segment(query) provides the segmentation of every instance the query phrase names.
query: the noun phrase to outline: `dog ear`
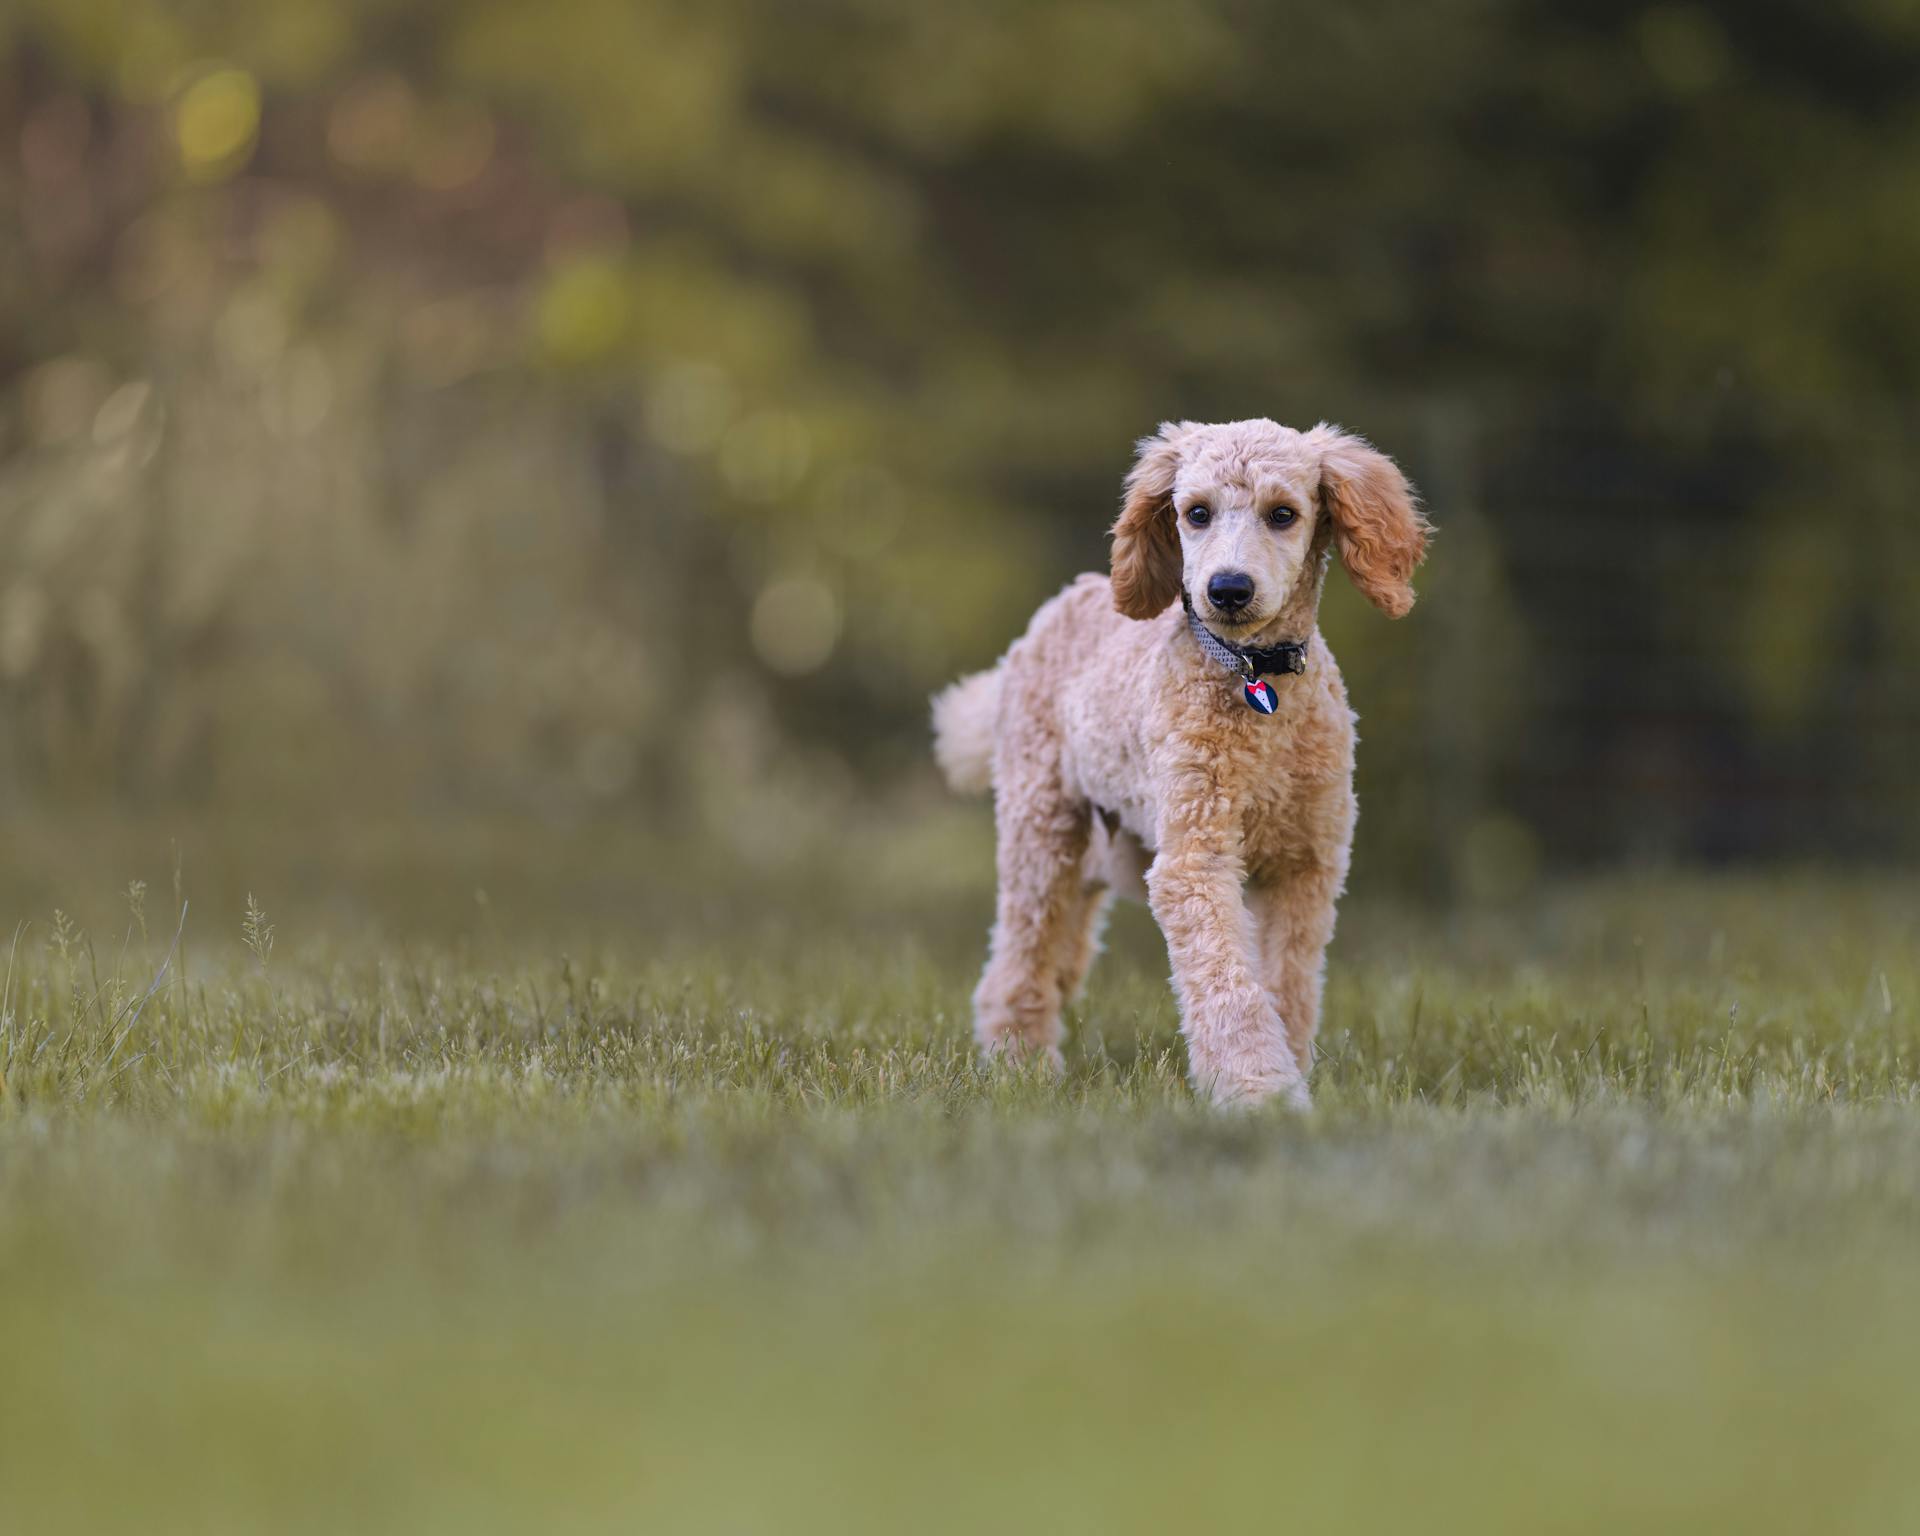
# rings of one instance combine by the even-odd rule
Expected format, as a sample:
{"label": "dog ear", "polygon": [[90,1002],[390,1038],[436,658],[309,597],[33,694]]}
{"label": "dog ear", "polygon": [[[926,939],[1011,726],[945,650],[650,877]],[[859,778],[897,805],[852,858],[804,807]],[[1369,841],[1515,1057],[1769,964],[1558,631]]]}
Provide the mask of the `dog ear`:
{"label": "dog ear", "polygon": [[1111,582],[1117,610],[1128,618],[1150,619],[1170,605],[1179,594],[1182,570],[1181,550],[1172,507],[1173,484],[1180,460],[1180,442],[1193,428],[1192,422],[1163,423],[1156,435],[1139,440],[1137,460],[1125,481],[1122,510],[1112,529]]}
{"label": "dog ear", "polygon": [[1424,558],[1431,528],[1419,507],[1414,490],[1394,462],[1362,439],[1323,422],[1306,435],[1321,451],[1321,504],[1332,525],[1336,545],[1354,587],[1390,617],[1403,617],[1416,602],[1410,578]]}

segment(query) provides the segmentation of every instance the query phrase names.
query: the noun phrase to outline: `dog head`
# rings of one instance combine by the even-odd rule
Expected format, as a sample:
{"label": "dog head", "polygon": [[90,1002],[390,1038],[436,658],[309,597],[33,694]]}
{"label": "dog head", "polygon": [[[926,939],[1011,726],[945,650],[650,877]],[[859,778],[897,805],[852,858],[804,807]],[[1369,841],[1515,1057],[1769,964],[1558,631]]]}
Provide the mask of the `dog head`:
{"label": "dog head", "polygon": [[1113,532],[1112,583],[1117,608],[1130,618],[1149,619],[1172,603],[1184,588],[1208,626],[1233,637],[1252,637],[1304,597],[1314,599],[1328,548],[1337,549],[1353,583],[1374,605],[1396,618],[1413,606],[1412,574],[1423,558],[1430,530],[1408,482],[1391,460],[1363,440],[1324,423],[1304,433],[1261,419],[1224,424],[1167,423],[1141,443]]}

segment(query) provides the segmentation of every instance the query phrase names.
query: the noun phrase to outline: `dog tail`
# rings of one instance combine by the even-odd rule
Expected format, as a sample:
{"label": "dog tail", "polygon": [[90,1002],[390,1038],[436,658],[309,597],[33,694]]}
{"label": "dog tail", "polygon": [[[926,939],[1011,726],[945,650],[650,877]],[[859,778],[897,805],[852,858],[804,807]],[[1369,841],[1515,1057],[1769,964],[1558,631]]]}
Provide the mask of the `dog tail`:
{"label": "dog tail", "polygon": [[954,792],[967,795],[985,794],[991,787],[991,772],[1002,683],[1002,671],[998,667],[966,676],[934,696],[932,703],[934,757]]}

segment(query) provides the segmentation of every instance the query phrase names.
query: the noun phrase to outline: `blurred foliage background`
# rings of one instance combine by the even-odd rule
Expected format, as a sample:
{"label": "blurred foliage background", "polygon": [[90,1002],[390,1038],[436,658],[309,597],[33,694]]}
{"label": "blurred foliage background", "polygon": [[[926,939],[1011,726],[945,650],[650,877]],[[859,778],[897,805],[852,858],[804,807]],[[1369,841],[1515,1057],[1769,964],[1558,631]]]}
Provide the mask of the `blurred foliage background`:
{"label": "blurred foliage background", "polygon": [[1542,869],[1601,860],[1898,857],[1920,850],[1919,535],[1920,5],[1911,0],[1586,1],[1021,0],[904,8],[874,0],[442,0],[15,0],[0,20],[0,790],[11,815],[239,811],[301,828],[344,814],[673,828],[741,860],[777,859],[802,833],[937,803],[923,743],[926,691],[996,655],[1044,595],[1098,564],[1132,440],[1166,416],[1339,419],[1403,460],[1443,529],[1415,617],[1390,627],[1336,585],[1325,622],[1364,717],[1362,863],[1439,894],[1514,896]]}

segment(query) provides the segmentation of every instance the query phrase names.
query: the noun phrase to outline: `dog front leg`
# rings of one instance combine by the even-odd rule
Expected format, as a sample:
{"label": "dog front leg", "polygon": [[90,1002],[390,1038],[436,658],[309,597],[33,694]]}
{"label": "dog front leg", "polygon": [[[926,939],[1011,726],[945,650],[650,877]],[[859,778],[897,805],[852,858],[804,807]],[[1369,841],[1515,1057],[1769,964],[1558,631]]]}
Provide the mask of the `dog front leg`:
{"label": "dog front leg", "polygon": [[1256,1104],[1277,1096],[1302,1109],[1310,1103],[1304,1072],[1290,1045],[1282,1019],[1260,977],[1256,938],[1242,895],[1243,868],[1235,845],[1223,834],[1191,833],[1175,841],[1163,836],[1160,851],[1147,875],[1150,906],[1167,941],[1194,1085],[1220,1106]]}
{"label": "dog front leg", "polygon": [[1344,849],[1338,861],[1305,866],[1286,876],[1252,886],[1246,895],[1259,933],[1263,979],[1282,1016],[1293,1053],[1303,1072],[1309,1070],[1322,1004],[1326,950],[1333,935],[1337,903],[1345,880]]}

